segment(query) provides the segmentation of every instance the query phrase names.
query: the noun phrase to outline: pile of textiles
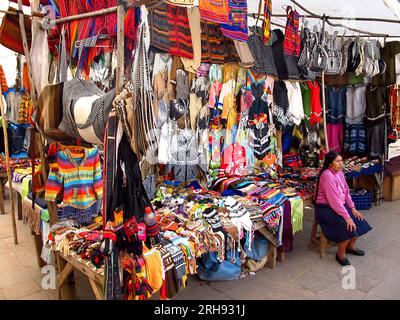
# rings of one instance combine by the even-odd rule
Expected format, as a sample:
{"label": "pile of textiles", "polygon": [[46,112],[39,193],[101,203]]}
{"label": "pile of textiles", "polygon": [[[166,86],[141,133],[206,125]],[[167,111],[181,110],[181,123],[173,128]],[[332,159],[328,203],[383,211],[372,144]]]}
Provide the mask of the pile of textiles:
{"label": "pile of textiles", "polygon": [[60,252],[65,256],[71,256],[87,265],[97,272],[103,275],[104,269],[104,256],[100,250],[101,243],[103,239],[103,231],[95,230],[90,230],[87,228],[81,228],[72,220],[66,220],[52,225],[47,236],[47,241],[46,246],[50,246],[53,251]]}
{"label": "pile of textiles", "polygon": [[352,157],[344,161],[344,168],[343,170],[347,178],[355,178],[360,176],[373,174],[378,172],[382,172],[384,169],[384,167],[379,159],[372,159],[372,160],[367,157],[361,157],[363,158],[356,157]]}
{"label": "pile of textiles", "polygon": [[[13,170],[19,168],[27,168],[32,167],[32,160],[28,158],[19,158],[21,159],[14,158],[10,158],[9,165],[12,171]],[[0,155],[0,171],[5,171],[7,166],[7,165],[5,157],[6,156]],[[39,161],[37,159],[35,164],[38,164]]]}

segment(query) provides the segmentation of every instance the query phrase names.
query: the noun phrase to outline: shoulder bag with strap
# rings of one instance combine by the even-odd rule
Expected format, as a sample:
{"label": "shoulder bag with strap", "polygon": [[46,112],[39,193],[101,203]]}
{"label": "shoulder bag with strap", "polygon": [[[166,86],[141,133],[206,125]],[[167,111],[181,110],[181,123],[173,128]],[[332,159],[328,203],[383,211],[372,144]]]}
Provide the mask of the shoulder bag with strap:
{"label": "shoulder bag with strap", "polygon": [[338,48],[337,41],[337,37],[338,33],[336,30],[333,35],[328,37],[327,46],[328,53],[327,66],[326,74],[332,75],[336,75],[340,73],[341,65],[342,61],[341,52]]}
{"label": "shoulder bag with strap", "polygon": [[316,28],[315,27],[314,37],[315,41],[311,56],[311,63],[310,67],[312,71],[319,72],[325,71],[327,67],[327,61],[328,57],[326,49],[325,35],[324,35]]}

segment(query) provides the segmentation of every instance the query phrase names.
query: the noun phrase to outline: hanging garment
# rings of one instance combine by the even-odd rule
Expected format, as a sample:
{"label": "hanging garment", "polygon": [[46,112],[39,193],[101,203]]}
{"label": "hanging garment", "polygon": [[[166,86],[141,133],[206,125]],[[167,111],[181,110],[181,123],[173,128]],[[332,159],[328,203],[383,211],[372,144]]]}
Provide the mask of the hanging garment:
{"label": "hanging garment", "polygon": [[21,152],[25,151],[24,146],[24,142],[26,131],[26,126],[21,124],[9,123],[10,132],[11,132],[12,147],[11,149],[13,154],[17,154]]}
{"label": "hanging garment", "polygon": [[275,65],[273,49],[271,45],[265,45],[262,39],[259,34],[261,33],[261,28],[255,27],[253,34],[249,36],[248,44],[253,56],[255,57],[255,66],[251,69],[259,73],[265,73],[277,77],[278,73],[276,65]]}
{"label": "hanging garment", "polygon": [[378,86],[376,87],[372,86],[368,86],[366,90],[366,121],[374,121],[381,120],[386,114],[389,107],[389,102],[388,91],[386,86]]}
{"label": "hanging garment", "polygon": [[375,157],[383,157],[385,153],[385,131],[387,130],[386,125],[386,119],[382,118],[372,122],[367,122],[365,127],[367,143],[367,151],[370,156]]}
{"label": "hanging garment", "polygon": [[193,59],[193,48],[190,28],[187,10],[186,8],[169,5],[167,5],[167,9],[168,15],[167,15],[169,27],[169,53],[173,56],[177,56],[189,59]]}
{"label": "hanging garment", "polygon": [[293,121],[291,116],[289,114],[289,108],[288,91],[286,85],[284,81],[275,81],[273,95],[274,99],[273,114],[273,121],[276,127],[279,129],[293,125]]}
{"label": "hanging garment", "polygon": [[162,2],[158,5],[150,12],[149,17],[149,21],[151,36],[151,45],[160,50],[164,52],[169,52],[170,43],[169,34],[170,27],[168,17],[167,3]]}
{"label": "hanging garment", "polygon": [[5,111],[5,119],[10,122],[17,124],[18,122],[19,110],[21,102],[22,94],[21,92],[15,90],[15,89],[11,89],[7,92],[6,99],[6,103],[7,109],[3,110]]}
{"label": "hanging garment", "polygon": [[285,82],[288,93],[289,109],[288,111],[293,120],[294,124],[299,125],[304,118],[304,109],[303,105],[301,89],[299,84],[294,82],[286,81]]}
{"label": "hanging garment", "polygon": [[270,129],[268,125],[268,117],[265,113],[260,115],[255,115],[253,120],[250,121],[251,125],[251,129],[253,133],[254,145],[253,143],[254,150],[254,154],[257,159],[260,160],[264,159],[267,154],[271,151],[271,146],[270,135],[271,137]]}
{"label": "hanging garment", "polygon": [[299,30],[299,15],[297,11],[293,10],[291,6],[287,6],[286,12],[287,14],[287,21],[285,31],[285,36],[283,44],[283,50],[287,55],[291,55],[300,56],[300,52],[301,40]]}
{"label": "hanging garment", "polygon": [[223,44],[223,37],[222,33],[218,24],[201,20],[201,29],[202,33],[201,33],[202,63],[219,64],[223,64],[225,61],[225,54]]}
{"label": "hanging garment", "polygon": [[310,124],[313,125],[319,123],[320,123],[322,116],[321,93],[321,89],[318,83],[315,81],[311,82],[309,81],[308,80],[307,85],[311,91],[311,95],[310,100],[311,98],[310,112],[311,116],[310,117]]}
{"label": "hanging garment", "polygon": [[244,41],[248,41],[247,17],[247,0],[228,0],[229,10],[229,18],[230,24],[221,24],[221,30],[224,36],[235,40]]}
{"label": "hanging garment", "polygon": [[264,100],[262,98],[264,94],[264,83],[262,82],[260,83],[253,83],[251,86],[251,91],[253,95],[254,99],[249,111],[249,120],[254,120],[256,116],[268,115],[267,116],[268,119],[269,111],[269,107],[268,103]]}
{"label": "hanging garment", "polygon": [[62,188],[64,188],[63,195],[63,200],[64,206],[70,206],[77,209],[86,209],[92,206],[97,200],[101,198],[103,194],[102,175],[99,153],[97,148],[88,149],[83,147],[83,154],[79,152],[75,152],[68,149],[57,152],[57,167],[52,167],[47,181],[45,199],[49,201],[55,201]]}
{"label": "hanging garment", "polygon": [[367,144],[366,136],[365,127],[363,123],[355,124],[347,124],[347,122],[345,126],[343,151],[348,153],[365,154],[367,149]]}
{"label": "hanging garment", "polygon": [[349,86],[347,89],[347,96],[346,119],[346,123],[351,124],[359,124],[363,122],[366,110],[366,86],[361,85],[359,86]]}
{"label": "hanging garment", "polygon": [[172,158],[170,163],[173,165],[174,173],[174,177],[176,181],[189,182],[196,180],[198,160],[198,144],[197,137],[194,131],[189,129],[180,130],[172,136],[171,141],[171,145],[170,149]]}
{"label": "hanging garment", "polygon": [[327,122],[331,124],[337,124],[343,122],[346,115],[346,104],[347,100],[346,99],[347,87],[336,88],[332,87],[328,87],[327,90]]}
{"label": "hanging garment", "polygon": [[228,0],[212,0],[214,1],[206,0],[199,0],[199,7],[201,18],[205,20],[221,24],[227,24],[230,22],[229,17],[229,9]]}
{"label": "hanging garment", "polygon": [[379,75],[374,77],[372,81],[372,85],[388,85],[396,83],[396,63],[395,61],[396,55],[400,53],[400,41],[394,41],[392,42],[387,42],[385,46],[380,50],[380,55],[386,65],[386,70],[383,75]]}
{"label": "hanging garment", "polygon": [[243,146],[236,142],[229,145],[225,148],[222,154],[222,159],[221,163],[220,170],[221,175],[234,176],[243,176],[247,175],[246,151],[246,150]]}
{"label": "hanging garment", "polygon": [[284,35],[282,31],[278,29],[276,29],[272,31],[272,47],[274,59],[277,69],[278,74],[278,78],[281,80],[286,80],[290,77],[288,71],[284,54],[283,47]]}
{"label": "hanging garment", "polygon": [[188,9],[187,13],[190,27],[192,44],[193,50],[193,58],[189,59],[184,57],[181,57],[182,62],[187,72],[195,73],[200,66],[201,62],[201,54],[202,50],[201,45],[201,23],[200,14],[199,10],[197,6]]}
{"label": "hanging garment", "polygon": [[327,126],[327,133],[328,137],[327,137],[329,148],[329,150],[332,150],[337,152],[340,153],[342,149],[343,143],[343,123],[336,124],[332,124],[328,123]]}
{"label": "hanging garment", "polygon": [[302,96],[303,105],[304,111],[305,120],[308,124],[310,123],[311,109],[311,91],[307,84],[303,82],[301,82],[300,85]]}

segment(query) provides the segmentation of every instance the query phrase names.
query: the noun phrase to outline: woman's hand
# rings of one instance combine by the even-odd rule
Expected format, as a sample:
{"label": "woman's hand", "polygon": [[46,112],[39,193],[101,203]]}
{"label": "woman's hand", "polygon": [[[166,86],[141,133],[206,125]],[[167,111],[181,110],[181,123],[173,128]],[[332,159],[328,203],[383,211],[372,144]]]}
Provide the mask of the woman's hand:
{"label": "woman's hand", "polygon": [[359,220],[365,220],[364,216],[354,208],[352,210],[353,215]]}
{"label": "woman's hand", "polygon": [[346,218],[347,230],[351,232],[356,231],[356,226],[354,222],[350,216],[347,220]]}

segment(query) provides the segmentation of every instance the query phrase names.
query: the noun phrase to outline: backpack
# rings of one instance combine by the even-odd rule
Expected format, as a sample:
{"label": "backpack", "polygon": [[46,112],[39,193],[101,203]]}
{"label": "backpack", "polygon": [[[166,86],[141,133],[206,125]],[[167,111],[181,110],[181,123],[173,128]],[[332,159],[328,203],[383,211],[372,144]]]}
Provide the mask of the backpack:
{"label": "backpack", "polygon": [[310,69],[313,71],[318,72],[322,72],[326,70],[327,66],[328,55],[326,49],[325,35],[321,34],[321,32],[317,30],[315,26],[314,33],[314,44],[311,55],[311,60]]}
{"label": "backpack", "polygon": [[373,77],[379,74],[380,70],[379,67],[380,51],[379,47],[381,46],[377,40],[369,40],[365,42],[364,49],[364,55],[365,55],[363,67],[362,71],[365,76],[368,77]]}
{"label": "backpack", "polygon": [[356,72],[356,71],[360,65],[361,61],[361,48],[359,39],[358,37],[353,41],[351,42],[348,48],[348,55],[347,72]]}
{"label": "backpack", "polygon": [[349,47],[352,41],[353,40],[349,39],[345,41],[344,42],[341,49],[341,54],[342,58],[341,67],[339,73],[341,76],[345,74],[347,70],[348,62],[348,53]]}
{"label": "backpack", "polygon": [[328,34],[327,39],[327,54],[328,56],[327,61],[327,65],[326,74],[331,75],[336,75],[340,73],[342,60],[341,52],[338,47],[337,40],[337,36],[338,32],[336,30],[333,35],[329,36]]}
{"label": "backpack", "polygon": [[300,57],[298,62],[298,66],[301,77],[305,79],[315,79],[315,74],[310,70],[311,62],[311,57],[313,48],[315,43],[315,39],[311,31],[307,26],[307,20],[305,25],[301,32],[302,44],[302,49]]}

